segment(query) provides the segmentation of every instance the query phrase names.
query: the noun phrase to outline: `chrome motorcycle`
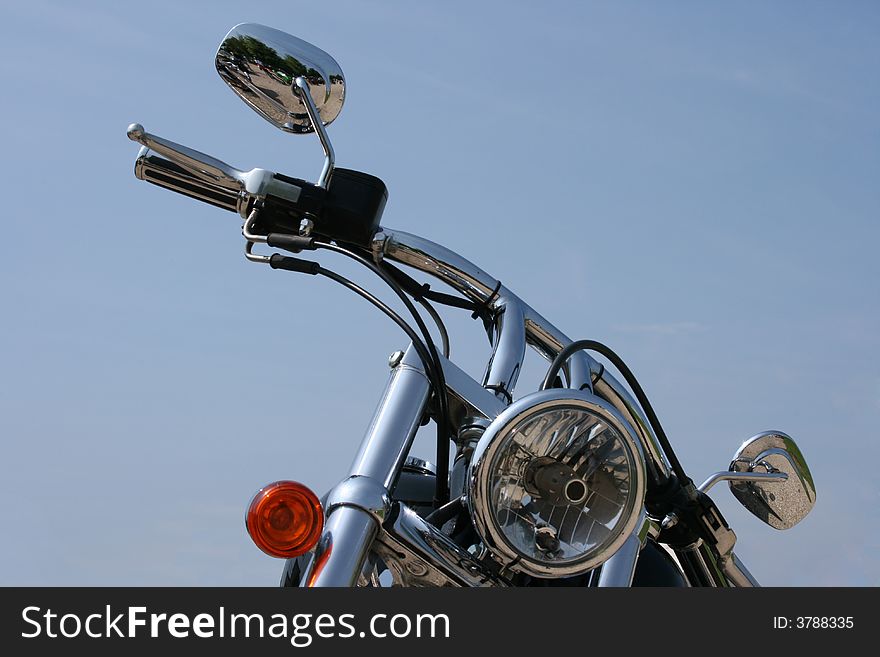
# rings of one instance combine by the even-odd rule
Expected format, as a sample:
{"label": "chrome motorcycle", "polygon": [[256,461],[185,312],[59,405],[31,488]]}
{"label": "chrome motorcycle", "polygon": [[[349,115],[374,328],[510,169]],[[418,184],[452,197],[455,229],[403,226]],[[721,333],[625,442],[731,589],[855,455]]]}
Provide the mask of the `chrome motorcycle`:
{"label": "chrome motorcycle", "polygon": [[[736,537],[707,493],[717,482],[728,481],[733,494],[748,510],[778,530],[793,527],[814,507],[815,489],[808,466],[793,439],[781,431],[760,432],[737,449],[728,470],[714,473],[698,486],[686,475],[645,393],[623,360],[607,346],[592,340],[571,340],[498,280],[449,249],[412,234],[379,226],[388,193],[383,181],[366,173],[336,167],[334,152],[325,128],[339,115],[345,96],[345,78],[332,56],[298,38],[259,24],[240,24],[227,33],[216,54],[215,66],[222,80],[259,115],[285,132],[317,134],[326,158],[316,183],[257,168],[245,171],[131,125],[127,136],[142,145],[134,169],[138,178],[235,213],[242,217],[246,259],[277,270],[328,277],[371,302],[401,328],[411,343],[390,357],[391,376],[347,477],[321,499],[300,483],[281,480],[262,488],[250,503],[245,522],[252,539],[266,554],[287,559],[281,585],[322,586],[529,586],[566,585],[757,586],[757,582],[734,553]],[[471,313],[487,331],[493,352],[480,382],[449,361],[449,338],[433,303]],[[388,285],[412,316],[407,319],[353,281],[301,255],[321,249],[352,259]],[[527,344],[551,362],[539,390],[513,398]],[[409,455],[418,427],[433,420],[437,434],[436,467]],[[458,294],[440,293],[400,268],[437,278]],[[441,345],[436,345],[415,303],[437,324]],[[277,250],[269,255],[255,251],[257,244]],[[616,368],[620,381],[592,353]]]}

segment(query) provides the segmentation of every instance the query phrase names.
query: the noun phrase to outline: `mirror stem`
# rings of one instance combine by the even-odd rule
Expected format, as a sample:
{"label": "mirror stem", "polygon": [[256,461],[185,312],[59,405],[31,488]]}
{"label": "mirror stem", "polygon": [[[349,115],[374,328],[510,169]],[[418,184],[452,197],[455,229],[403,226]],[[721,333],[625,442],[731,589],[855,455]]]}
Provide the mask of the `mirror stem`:
{"label": "mirror stem", "polygon": [[310,88],[306,79],[300,76],[293,81],[292,91],[303,100],[311,123],[320,140],[325,156],[325,161],[317,185],[325,189],[327,188],[335,163],[335,153],[310,92]]}
{"label": "mirror stem", "polygon": [[780,482],[788,480],[788,476],[785,472],[767,473],[732,472],[728,471],[726,472],[717,472],[707,478],[698,488],[701,492],[706,493],[717,483],[721,481],[775,481]]}

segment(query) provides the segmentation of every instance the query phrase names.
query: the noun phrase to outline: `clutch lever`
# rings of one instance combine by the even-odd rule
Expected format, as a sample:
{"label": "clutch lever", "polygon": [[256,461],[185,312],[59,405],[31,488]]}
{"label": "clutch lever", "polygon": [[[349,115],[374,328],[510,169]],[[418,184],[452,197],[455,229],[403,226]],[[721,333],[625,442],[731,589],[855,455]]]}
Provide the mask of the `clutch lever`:
{"label": "clutch lever", "polygon": [[132,141],[137,142],[174,162],[202,180],[238,191],[245,190],[248,173],[241,171],[217,159],[195,150],[146,132],[141,124],[135,123],[128,126],[127,135]]}
{"label": "clutch lever", "polygon": [[[142,124],[134,123],[127,128],[127,135],[131,140],[141,144],[149,151],[153,151],[158,155],[150,156],[148,151],[140,153],[138,159],[150,158],[149,162],[152,167],[170,171],[169,163],[181,168],[198,182],[235,193],[241,200],[235,204],[242,218],[247,218],[253,203],[271,197],[279,199],[286,204],[298,204],[304,187],[314,187],[310,183],[281,176],[270,170],[255,168],[248,171],[242,171],[206,154],[146,132]],[[165,158],[166,165],[160,159]]]}

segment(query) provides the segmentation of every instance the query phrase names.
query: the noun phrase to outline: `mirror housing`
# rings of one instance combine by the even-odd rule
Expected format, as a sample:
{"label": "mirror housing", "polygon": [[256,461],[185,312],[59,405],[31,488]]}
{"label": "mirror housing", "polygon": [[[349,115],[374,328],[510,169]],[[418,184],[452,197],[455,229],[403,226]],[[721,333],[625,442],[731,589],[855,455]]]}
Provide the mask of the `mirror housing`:
{"label": "mirror housing", "polygon": [[816,498],[815,486],[809,467],[794,440],[786,434],[778,431],[769,431],[758,434],[742,444],[735,454],[729,469],[729,473],[784,473],[788,477],[775,480],[735,480],[732,476],[729,484],[734,497],[749,511],[772,527],[782,530],[791,528],[802,520],[813,508]]}
{"label": "mirror housing", "polygon": [[244,102],[270,123],[287,132],[301,134],[315,131],[305,101],[294,89],[295,80],[300,76],[306,80],[322,125],[328,125],[337,117],[343,105],[345,94],[345,80],[339,64],[326,52],[296,37],[263,25],[243,23],[232,28],[220,44],[215,59],[215,65],[219,75]]}

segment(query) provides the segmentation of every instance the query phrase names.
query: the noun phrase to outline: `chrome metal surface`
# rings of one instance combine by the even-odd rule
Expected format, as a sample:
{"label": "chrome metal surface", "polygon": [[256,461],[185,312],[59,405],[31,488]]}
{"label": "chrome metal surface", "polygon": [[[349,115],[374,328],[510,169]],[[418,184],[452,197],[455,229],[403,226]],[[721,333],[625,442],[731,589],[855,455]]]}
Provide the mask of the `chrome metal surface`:
{"label": "chrome metal surface", "polygon": [[370,547],[378,532],[379,526],[374,517],[361,509],[350,507],[338,507],[327,517],[321,539],[315,549],[315,555],[302,577],[301,586],[308,587],[350,587],[355,586],[362,571]]}
{"label": "chrome metal surface", "polygon": [[169,159],[192,173],[200,179],[237,191],[243,189],[246,173],[210,156],[190,148],[148,133],[141,124],[133,123],[127,128],[127,136],[132,140]]}
{"label": "chrome metal surface", "polygon": [[732,553],[729,557],[721,562],[721,566],[724,573],[728,578],[730,584],[737,587],[760,587],[759,583],[736,555]]}
{"label": "chrome metal surface", "polygon": [[325,512],[329,514],[339,507],[354,507],[367,512],[379,522],[383,522],[391,505],[390,495],[388,489],[372,477],[355,475],[349,477],[338,484],[329,492],[325,505]]}
{"label": "chrome metal surface", "polygon": [[199,177],[169,160],[151,152],[148,147],[142,145],[135,162],[135,174],[137,178],[236,213],[240,212],[240,204],[244,199],[240,191]]}
{"label": "chrome metal surface", "polygon": [[521,302],[515,297],[507,297],[500,300],[496,308],[493,353],[488,363],[482,386],[491,390],[506,403],[512,402],[512,395],[522,368],[526,348],[525,319]]}
{"label": "chrome metal surface", "polygon": [[252,23],[238,25],[232,28],[220,44],[214,62],[219,75],[240,98],[266,120],[284,131],[294,133],[308,133],[314,130],[306,105],[300,96],[292,92],[291,86],[298,76],[307,80],[321,124],[328,125],[337,117],[343,105],[345,94],[345,80],[339,64],[326,52],[301,39],[269,27]]}
{"label": "chrome metal surface", "polygon": [[266,255],[258,254],[253,253],[253,248],[255,243],[251,241],[247,241],[245,245],[245,255],[247,260],[260,264],[269,265],[271,261],[270,256]]}
{"label": "chrome metal surface", "polygon": [[248,215],[242,226],[242,234],[248,242],[259,243],[266,243],[268,240],[268,236],[251,232],[258,216],[258,210],[253,209]]}
{"label": "chrome metal surface", "polygon": [[771,483],[775,482],[780,483],[788,480],[788,476],[785,472],[767,473],[753,473],[747,472],[739,473],[729,472],[716,472],[709,476],[698,488],[701,492],[706,493],[716,484],[722,481],[739,482],[744,482],[749,481],[754,482]]}
{"label": "chrome metal surface", "polygon": [[737,473],[748,472],[780,472],[789,475],[785,483],[760,481],[731,482],[730,487],[733,494],[749,511],[772,527],[779,529],[789,529],[802,520],[813,508],[816,498],[815,485],[807,463],[793,439],[780,431],[767,431],[759,434],[746,441],[737,451],[729,469]]}
{"label": "chrome metal surface", "polygon": [[[446,283],[474,302],[487,305],[492,310],[496,310],[502,299],[517,299],[523,311],[526,324],[527,341],[549,361],[571,340],[506,288],[497,280],[463,257],[440,245],[415,235],[383,228],[375,237],[372,246],[374,257],[378,260],[386,256],[393,260],[420,270]],[[566,372],[570,387],[579,389],[585,386],[590,387],[593,377],[601,374],[601,366],[582,351],[572,357]]]}
{"label": "chrome metal surface", "polygon": [[302,76],[295,78],[291,89],[300,96],[306,108],[309,119],[318,136],[325,155],[325,161],[316,184],[320,187],[327,188],[335,163],[335,153],[312,97],[308,81]]}
{"label": "chrome metal surface", "polygon": [[383,228],[383,234],[377,234],[376,240],[382,242],[378,250],[381,254],[403,264],[408,265],[434,276],[457,290],[470,300],[480,303],[486,302],[497,287],[499,282],[470,262],[448,249],[418,236],[400,231],[393,231]]}
{"label": "chrome metal surface", "polygon": [[396,585],[413,586],[507,586],[506,581],[494,575],[466,550],[459,546],[403,504],[396,503],[373,545],[373,549],[392,573]]}
{"label": "chrome metal surface", "polygon": [[460,426],[466,417],[477,416],[482,416],[491,420],[504,410],[506,404],[500,400],[452,362],[439,353],[439,359],[442,367],[448,390],[450,415],[454,429]]}
{"label": "chrome metal surface", "polygon": [[669,529],[673,527],[678,524],[679,520],[678,516],[675,512],[671,512],[662,519],[660,525],[662,529]]}
{"label": "chrome metal surface", "polygon": [[401,350],[397,350],[390,355],[388,360],[388,364],[391,369],[395,368],[402,360],[405,353]]}
{"label": "chrome metal surface", "polygon": [[[583,573],[601,564],[619,549],[636,528],[642,515],[645,490],[644,455],[634,432],[626,421],[612,406],[588,392],[565,389],[551,389],[530,394],[514,402],[497,417],[481,437],[474,451],[468,476],[468,504],[477,533],[505,567],[540,577],[561,577]],[[592,462],[593,455],[587,448],[588,442],[582,445],[581,428],[579,424],[569,428],[572,413],[600,419],[607,429],[625,456],[628,492],[620,509],[609,515],[610,527],[606,525],[607,536],[591,545],[574,548],[582,542],[573,540],[581,516],[575,516],[569,557],[546,559],[526,553],[515,545],[496,519],[494,488],[490,483],[495,475],[496,457],[514,435],[528,441],[539,440],[521,432],[523,424],[533,422],[549,413],[563,413],[558,438],[553,427],[534,427],[540,434],[551,436],[555,451],[557,443],[562,454],[569,448],[577,448],[576,461],[571,467],[579,468],[604,466],[604,461]],[[517,486],[524,488],[529,473],[522,471],[520,483],[511,482],[510,487]],[[529,506],[533,499],[541,500],[540,491],[529,496]],[[541,549],[542,541],[536,530],[535,542]],[[564,507],[563,520],[574,507]],[[574,513],[587,514],[593,512],[582,509]],[[513,492],[505,489],[504,495],[514,496]],[[516,516],[518,512],[512,511],[508,515]],[[545,554],[540,550],[535,554]]]}
{"label": "chrome metal surface", "polygon": [[[363,509],[376,504],[373,493],[387,491],[393,484],[404,463],[423,415],[431,387],[415,350],[411,344],[398,366],[392,370],[390,380],[350,469],[349,482],[354,478],[369,478],[370,491],[355,490],[345,487],[336,495],[328,511],[324,531],[318,545],[312,568],[316,574],[310,574],[302,580],[310,586],[354,586],[362,572],[367,555],[380,524],[374,508]],[[351,494],[353,499],[347,499],[345,494]],[[362,482],[348,485],[360,486]]]}
{"label": "chrome metal surface", "polygon": [[[257,168],[246,171],[239,170],[215,158],[190,148],[148,133],[144,129],[141,124],[130,124],[127,134],[131,140],[141,144],[191,174],[192,178],[204,185],[203,193],[218,187],[238,195],[236,207],[241,217],[247,217],[250,205],[249,201],[262,199],[269,195],[285,199],[293,203],[298,202],[302,189],[298,186],[275,177],[275,172]],[[156,167],[162,166],[162,162],[154,157],[149,161]],[[137,159],[150,155],[141,150]]]}
{"label": "chrome metal surface", "polygon": [[602,565],[598,572],[598,579],[597,586],[602,587],[627,587],[631,586],[640,553],[649,538],[656,539],[660,529],[658,524],[643,512],[636,528],[619,550],[606,561]]}
{"label": "chrome metal surface", "polygon": [[417,430],[421,422],[430,391],[430,383],[423,370],[423,366],[415,349],[410,345],[399,365],[392,371],[390,380],[350,469],[350,475],[372,477],[387,489],[391,487],[406,458]]}
{"label": "chrome metal surface", "polygon": [[629,587],[632,583],[640,552],[652,530],[652,522],[643,513],[641,523],[614,554],[602,564],[598,580],[598,587]]}

